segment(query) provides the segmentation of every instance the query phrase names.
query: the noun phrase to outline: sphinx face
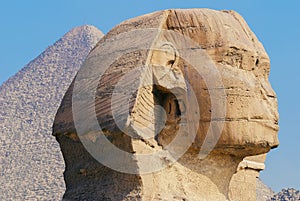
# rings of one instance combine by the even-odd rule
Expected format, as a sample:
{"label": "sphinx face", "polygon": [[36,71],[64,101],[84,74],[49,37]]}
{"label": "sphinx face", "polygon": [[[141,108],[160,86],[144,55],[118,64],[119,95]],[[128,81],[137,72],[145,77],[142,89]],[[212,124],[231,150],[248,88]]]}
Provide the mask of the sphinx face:
{"label": "sphinx face", "polygon": [[[219,19],[212,15],[208,14],[209,22],[213,22],[225,28],[211,26],[209,30],[204,28],[207,21],[203,20],[203,14],[194,13],[187,16],[180,10],[175,13],[179,19],[191,18],[193,20],[185,25],[174,20],[172,14],[169,15],[166,26],[174,32],[194,41],[183,48],[178,45],[182,42],[179,37],[163,33],[160,37],[161,41],[157,47],[160,51],[152,51],[151,62],[153,69],[153,75],[160,88],[174,89],[180,88],[182,97],[186,96],[187,91],[193,91],[196,97],[199,111],[199,125],[193,147],[198,150],[210,143],[215,145],[214,150],[245,156],[265,153],[274,147],[278,146],[278,114],[277,99],[268,79],[270,68],[270,60],[262,45],[251,31],[241,16],[233,12],[225,12],[223,18]],[[165,112],[173,108],[173,113],[179,114],[191,110],[185,110],[191,103],[188,99],[184,101],[180,97],[177,101],[171,100],[166,102],[173,102],[173,106],[165,107]],[[204,64],[212,67],[199,69],[195,68],[195,63],[189,62],[193,60]],[[197,47],[204,50],[197,54],[193,54]],[[166,143],[174,139],[174,131],[170,136]],[[231,21],[226,14],[232,15],[235,20]],[[218,75],[213,75],[214,69],[218,70]],[[169,47],[168,54],[164,54],[166,47]],[[214,80],[222,83],[213,85]],[[196,28],[199,24],[204,26]],[[211,126],[214,122],[216,126]]]}
{"label": "sphinx face", "polygon": [[[228,145],[241,145],[247,148],[247,146],[252,147],[248,153],[254,154],[258,154],[254,149],[264,152],[270,148],[278,145],[277,133],[278,131],[278,122],[277,101],[276,96],[268,80],[269,70],[269,59],[265,57],[266,53],[264,54],[251,55],[251,52],[245,52],[240,53],[240,58],[250,58],[248,61],[238,67],[233,65],[219,64],[218,67],[222,74],[223,81],[227,96],[226,100],[227,104],[227,111],[223,134],[220,139],[219,144]],[[224,56],[222,60],[235,59],[235,56]],[[265,151],[264,148],[268,148]]]}
{"label": "sphinx face", "polygon": [[[278,144],[277,134],[278,130],[278,122],[277,101],[276,96],[268,80],[270,63],[266,53],[264,50],[260,52],[254,49],[242,50],[231,47],[224,47],[217,51],[213,51],[214,55],[208,55],[207,59],[212,59],[218,56],[218,61],[212,61],[214,67],[219,73],[219,77],[197,71],[194,66],[184,60],[174,48],[176,45],[170,45],[170,40],[161,45],[156,50],[152,52],[150,65],[153,71],[152,75],[155,82],[154,92],[160,96],[159,101],[155,103],[159,105],[164,109],[165,113],[159,116],[153,117],[158,125],[165,125],[165,129],[159,129],[160,132],[156,133],[159,144],[165,147],[176,137],[178,129],[183,122],[181,116],[187,112],[193,113],[193,109],[186,110],[192,104],[186,96],[188,90],[195,92],[197,108],[199,108],[199,118],[190,119],[199,121],[197,132],[192,147],[199,151],[207,143],[206,138],[215,141],[214,150],[244,156],[255,155],[268,152],[270,148],[277,146]],[[222,88],[215,89],[208,85],[207,79],[221,79],[222,84]],[[212,101],[223,100],[219,105],[213,105]],[[218,130],[210,128],[213,121]],[[217,115],[212,115],[213,109]],[[212,54],[208,50],[206,54]],[[211,93],[214,89],[217,93]],[[210,129],[215,130],[210,133]]]}

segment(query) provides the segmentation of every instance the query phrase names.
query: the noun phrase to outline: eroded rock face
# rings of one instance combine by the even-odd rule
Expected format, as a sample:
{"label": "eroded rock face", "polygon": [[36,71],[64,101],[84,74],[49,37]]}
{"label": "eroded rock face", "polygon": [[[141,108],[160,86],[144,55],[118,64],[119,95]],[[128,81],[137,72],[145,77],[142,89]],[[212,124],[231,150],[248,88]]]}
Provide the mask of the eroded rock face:
{"label": "eroded rock face", "polygon": [[206,9],[193,9],[189,10],[172,10],[160,11],[123,22],[110,31],[97,45],[90,54],[65,96],[57,113],[53,128],[53,133],[60,144],[66,164],[65,179],[67,188],[64,199],[113,200],[256,200],[256,179],[258,172],[264,168],[265,153],[278,145],[277,133],[278,125],[277,100],[268,80],[270,65],[269,58],[262,46],[241,16],[232,11],[217,11]]}

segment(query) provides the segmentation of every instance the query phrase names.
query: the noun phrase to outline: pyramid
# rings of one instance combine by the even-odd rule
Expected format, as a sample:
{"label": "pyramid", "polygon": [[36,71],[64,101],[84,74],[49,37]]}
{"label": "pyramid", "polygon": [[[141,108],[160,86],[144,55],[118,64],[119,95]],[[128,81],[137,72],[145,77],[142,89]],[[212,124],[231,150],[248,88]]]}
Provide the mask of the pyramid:
{"label": "pyramid", "polygon": [[84,25],[86,26],[76,27],[66,34],[36,58],[0,86],[0,193],[0,200],[60,200],[65,190],[65,186],[63,178],[64,164],[62,155],[58,144],[52,134],[52,125],[55,114],[67,89],[89,52],[93,48],[103,35],[101,31],[92,26]]}

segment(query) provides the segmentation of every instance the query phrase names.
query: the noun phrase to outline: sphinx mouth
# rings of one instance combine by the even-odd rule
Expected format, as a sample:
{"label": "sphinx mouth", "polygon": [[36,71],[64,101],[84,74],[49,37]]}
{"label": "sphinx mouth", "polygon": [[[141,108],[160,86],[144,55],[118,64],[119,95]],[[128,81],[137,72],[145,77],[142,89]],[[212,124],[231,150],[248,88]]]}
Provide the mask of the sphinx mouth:
{"label": "sphinx mouth", "polygon": [[203,122],[209,122],[213,121],[218,122],[222,122],[223,120],[224,124],[226,122],[243,122],[256,123],[261,125],[262,126],[266,127],[275,131],[279,131],[279,129],[278,120],[266,119],[258,117],[246,118],[247,117],[237,118],[231,118],[225,117],[227,118],[215,118],[208,120],[209,119],[201,120]]}
{"label": "sphinx mouth", "polygon": [[278,121],[271,120],[265,119],[250,119],[249,122],[253,122],[259,124],[260,124],[275,131],[279,131],[279,128]]}
{"label": "sphinx mouth", "polygon": [[279,131],[279,128],[278,121],[271,120],[267,119],[249,119],[248,122],[252,122],[258,124],[267,128],[273,130],[277,132]]}

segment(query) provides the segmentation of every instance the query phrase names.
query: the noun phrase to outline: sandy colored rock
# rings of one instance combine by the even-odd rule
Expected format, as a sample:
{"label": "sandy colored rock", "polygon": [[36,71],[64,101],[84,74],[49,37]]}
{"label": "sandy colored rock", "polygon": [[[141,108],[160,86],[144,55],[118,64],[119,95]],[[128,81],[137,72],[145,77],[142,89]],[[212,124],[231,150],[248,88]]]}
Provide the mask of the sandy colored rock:
{"label": "sandy colored rock", "polygon": [[[169,10],[152,13],[123,22],[110,31],[97,45],[90,54],[67,92],[57,113],[52,132],[60,144],[66,164],[65,178],[67,189],[63,198],[73,200],[212,200],[251,201],[256,200],[256,179],[264,166],[264,154],[278,145],[277,133],[278,125],[277,100],[268,80],[270,65],[269,59],[262,45],[240,15],[232,11],[217,11],[206,9],[192,9],[188,10]],[[106,166],[97,161],[103,161]]]}

